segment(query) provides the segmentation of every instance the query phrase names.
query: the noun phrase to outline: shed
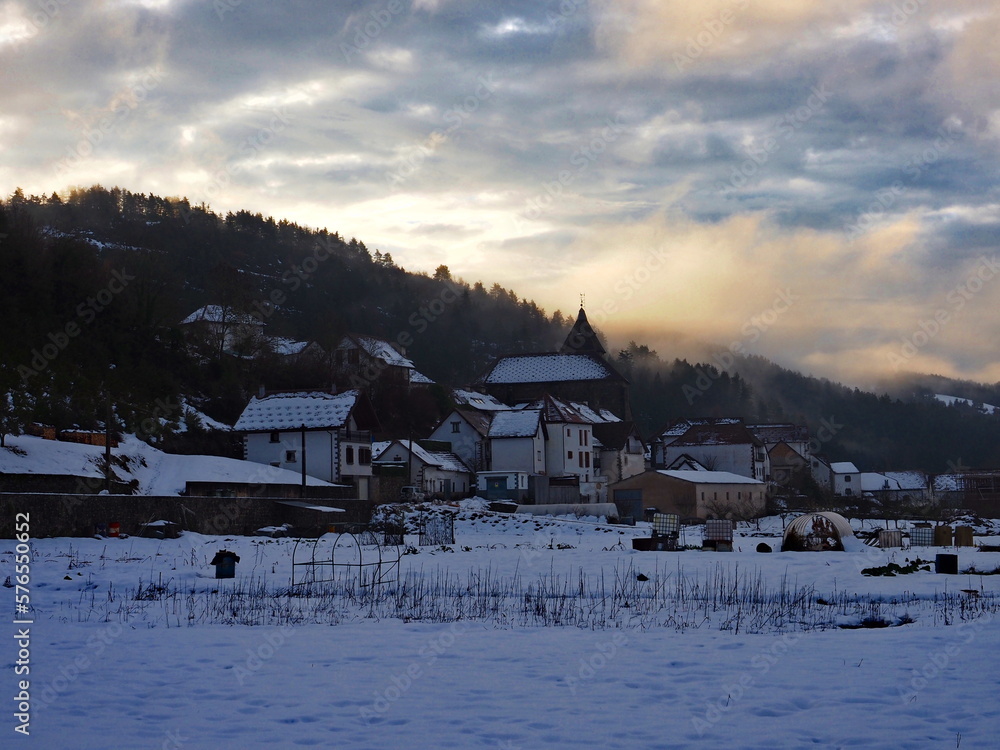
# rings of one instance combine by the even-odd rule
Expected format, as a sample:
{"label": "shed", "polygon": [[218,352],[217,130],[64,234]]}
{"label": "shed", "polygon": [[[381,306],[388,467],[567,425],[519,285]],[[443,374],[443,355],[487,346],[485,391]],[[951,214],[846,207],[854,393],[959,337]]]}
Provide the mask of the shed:
{"label": "shed", "polygon": [[785,530],[782,545],[782,551],[853,551],[861,546],[861,542],[855,537],[852,527],[842,515],[832,512],[816,512],[805,514],[794,519]]}

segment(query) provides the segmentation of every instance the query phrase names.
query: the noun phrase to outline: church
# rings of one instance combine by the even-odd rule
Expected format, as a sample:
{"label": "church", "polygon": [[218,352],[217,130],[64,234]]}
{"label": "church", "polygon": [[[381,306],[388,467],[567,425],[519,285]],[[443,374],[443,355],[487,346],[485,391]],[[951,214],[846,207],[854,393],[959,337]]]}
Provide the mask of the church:
{"label": "church", "polygon": [[479,387],[490,395],[507,404],[515,404],[538,400],[548,395],[569,401],[586,403],[596,411],[607,410],[626,421],[632,421],[628,379],[614,367],[581,305],[576,321],[559,351],[502,357],[497,360],[479,382]]}

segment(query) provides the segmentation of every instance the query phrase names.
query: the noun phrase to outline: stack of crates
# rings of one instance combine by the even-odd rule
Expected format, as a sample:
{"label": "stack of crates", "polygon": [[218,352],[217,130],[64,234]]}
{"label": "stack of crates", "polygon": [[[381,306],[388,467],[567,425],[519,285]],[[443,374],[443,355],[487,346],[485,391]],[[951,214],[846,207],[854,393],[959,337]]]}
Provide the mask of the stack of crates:
{"label": "stack of crates", "polygon": [[655,549],[665,551],[671,551],[676,550],[678,541],[680,524],[680,517],[676,514],[671,514],[655,513],[653,517],[653,533],[654,541],[653,545]]}
{"label": "stack of crates", "polygon": [[915,527],[910,530],[910,546],[933,546],[934,536],[934,528],[929,527]]}
{"label": "stack of crates", "polygon": [[733,529],[733,522],[728,519],[708,519],[706,523],[703,539],[703,548],[719,551],[732,551]]}

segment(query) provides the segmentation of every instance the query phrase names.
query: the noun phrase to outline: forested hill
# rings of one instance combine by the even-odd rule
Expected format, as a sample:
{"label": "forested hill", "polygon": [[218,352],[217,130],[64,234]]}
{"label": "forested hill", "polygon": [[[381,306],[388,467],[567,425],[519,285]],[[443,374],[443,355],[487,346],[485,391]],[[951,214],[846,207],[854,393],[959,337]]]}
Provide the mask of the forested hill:
{"label": "forested hill", "polygon": [[[546,311],[497,284],[455,280],[443,265],[434,274],[406,272],[389,256],[328,229],[317,230],[243,211],[221,215],[187,201],[95,187],[47,197],[24,196],[19,190],[0,204],[0,316],[0,432],[27,419],[62,426],[96,427],[104,421],[107,393],[111,392],[118,421],[132,431],[152,418],[176,418],[181,397],[217,419],[232,422],[257,388],[325,387],[318,372],[295,369],[275,356],[244,359],[198,355],[186,344],[179,322],[203,304],[220,304],[255,314],[266,322],[268,334],[331,346],[350,330],[397,341],[402,333],[413,341],[407,352],[419,370],[442,384],[463,385],[475,380],[497,354],[553,350],[565,337],[573,318]],[[943,471],[951,464],[1000,467],[1000,420],[964,406],[946,406],[927,397],[926,390],[897,383],[892,397],[873,395],[782,369],[760,358],[738,358],[728,374],[632,343],[612,355],[633,381],[632,403],[642,432],[649,437],[670,420],[681,416],[732,415],[760,421],[788,419],[806,423],[816,433],[827,419],[841,425],[821,447],[834,460],[855,460],[863,469],[910,468]],[[421,429],[448,406],[443,388],[432,392],[433,402],[395,419]],[[933,382],[953,389],[950,394],[979,401],[998,392],[997,387]]]}

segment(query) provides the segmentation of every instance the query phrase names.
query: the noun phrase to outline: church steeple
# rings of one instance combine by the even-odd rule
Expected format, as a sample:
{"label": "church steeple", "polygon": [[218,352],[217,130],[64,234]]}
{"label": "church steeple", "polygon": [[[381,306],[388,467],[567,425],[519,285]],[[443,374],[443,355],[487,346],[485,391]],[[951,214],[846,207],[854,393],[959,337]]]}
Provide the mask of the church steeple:
{"label": "church steeple", "polygon": [[560,353],[568,354],[577,353],[590,353],[603,356],[607,353],[594,330],[589,323],[581,300],[581,306],[575,323],[561,348]]}

